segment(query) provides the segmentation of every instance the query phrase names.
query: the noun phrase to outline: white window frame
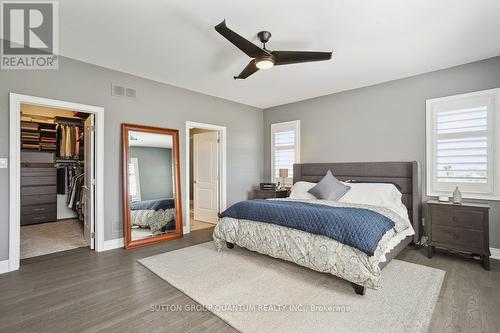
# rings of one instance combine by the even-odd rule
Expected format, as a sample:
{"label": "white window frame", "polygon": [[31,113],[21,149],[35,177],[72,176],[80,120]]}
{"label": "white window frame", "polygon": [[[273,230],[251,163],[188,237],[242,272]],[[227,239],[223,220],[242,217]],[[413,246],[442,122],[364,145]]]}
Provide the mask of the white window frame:
{"label": "white window frame", "polygon": [[[295,131],[294,158],[294,163],[300,163],[300,142],[301,144],[300,135],[300,120],[295,120],[291,121],[271,124],[271,182],[276,183],[282,181],[281,177],[275,177],[275,159],[274,161],[275,153],[275,146],[274,133],[279,130],[293,126]],[[285,181],[285,185],[293,185],[293,179],[289,176]],[[291,179],[291,181],[289,182],[286,181]]]}
{"label": "white window frame", "polygon": [[452,189],[443,190],[439,188],[436,178],[437,178],[435,165],[436,161],[436,133],[435,129],[436,123],[436,109],[445,104],[456,103],[461,107],[467,107],[467,105],[479,99],[487,100],[488,108],[488,129],[487,133],[488,147],[488,161],[487,172],[488,184],[481,186],[469,186],[463,183],[453,183],[453,188],[458,185],[464,198],[472,199],[495,200],[500,200],[500,145],[498,141],[500,138],[498,131],[500,131],[500,88],[432,99],[426,101],[426,192],[427,196],[451,196]]}
{"label": "white window frame", "polygon": [[[134,183],[136,187],[136,195],[131,195],[132,202],[136,202],[141,201],[141,195],[140,178],[139,167],[138,158],[131,158],[130,160],[130,164],[132,164],[134,168]],[[129,178],[130,185],[132,183]]]}

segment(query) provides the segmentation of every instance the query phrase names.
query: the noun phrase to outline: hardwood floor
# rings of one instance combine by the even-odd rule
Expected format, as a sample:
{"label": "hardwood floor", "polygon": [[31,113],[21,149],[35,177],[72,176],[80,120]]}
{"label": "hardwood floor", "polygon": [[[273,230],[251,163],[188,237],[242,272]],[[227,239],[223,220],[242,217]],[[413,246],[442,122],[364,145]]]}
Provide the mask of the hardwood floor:
{"label": "hardwood floor", "polygon": [[216,224],[204,222],[202,221],[198,221],[194,219],[194,210],[191,206],[190,213],[190,231],[201,230],[199,229],[209,228],[213,228],[215,225]]}
{"label": "hardwood floor", "polygon": [[[230,326],[209,312],[185,312],[152,311],[151,306],[164,304],[195,305],[194,301],[140,265],[137,259],[193,245],[211,240],[212,227],[192,232],[181,239],[149,247],[126,251],[121,249],[98,253],[82,248],[23,260],[19,271],[0,275],[0,332],[194,332],[236,332]],[[433,259],[426,258],[423,249],[406,249],[399,255],[398,259],[442,269],[447,271],[440,297],[433,316],[431,327],[431,332],[498,332],[500,325],[500,261],[492,260],[490,272],[484,271],[478,263],[452,255],[437,252]]]}
{"label": "hardwood floor", "polygon": [[430,332],[500,332],[500,260],[491,260],[491,270],[487,271],[482,268],[478,260],[465,258],[458,254],[453,254],[437,249],[433,259],[428,259],[425,255],[425,249],[419,249],[407,248],[396,258],[398,259],[444,270],[446,275],[432,319]]}

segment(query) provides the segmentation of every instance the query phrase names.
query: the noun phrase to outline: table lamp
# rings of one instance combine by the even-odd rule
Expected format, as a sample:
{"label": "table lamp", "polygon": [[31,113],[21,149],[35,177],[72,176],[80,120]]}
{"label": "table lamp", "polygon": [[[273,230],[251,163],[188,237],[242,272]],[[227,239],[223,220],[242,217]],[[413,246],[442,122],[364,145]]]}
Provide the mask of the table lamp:
{"label": "table lamp", "polygon": [[282,183],[280,188],[285,188],[285,180],[288,176],[288,169],[286,168],[280,168],[279,171],[279,175],[282,179]]}

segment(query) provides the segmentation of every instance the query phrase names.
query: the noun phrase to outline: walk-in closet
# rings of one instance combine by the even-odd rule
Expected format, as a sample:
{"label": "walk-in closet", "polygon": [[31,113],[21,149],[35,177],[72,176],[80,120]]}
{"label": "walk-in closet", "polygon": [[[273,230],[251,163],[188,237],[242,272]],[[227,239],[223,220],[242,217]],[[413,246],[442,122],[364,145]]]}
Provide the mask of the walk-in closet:
{"label": "walk-in closet", "polygon": [[21,214],[20,218],[21,230],[20,255],[21,259],[83,247],[89,247],[93,237],[85,227],[86,214],[94,214],[87,206],[93,206],[86,192],[89,179],[86,175],[86,164],[94,164],[93,147],[93,114],[22,104],[20,121],[21,159]]}

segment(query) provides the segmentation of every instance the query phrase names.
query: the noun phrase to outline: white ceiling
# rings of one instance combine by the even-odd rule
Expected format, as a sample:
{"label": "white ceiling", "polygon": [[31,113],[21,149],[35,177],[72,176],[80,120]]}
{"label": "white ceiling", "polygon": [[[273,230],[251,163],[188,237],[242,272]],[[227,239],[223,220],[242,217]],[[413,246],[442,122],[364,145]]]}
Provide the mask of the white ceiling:
{"label": "white ceiling", "polygon": [[134,147],[141,147],[162,148],[172,148],[172,135],[169,135],[153,133],[134,131],[129,131],[129,146]]}
{"label": "white ceiling", "polygon": [[[73,1],[60,1],[60,49],[62,55],[147,78],[249,105],[264,108],[392,80],[500,55],[500,0],[379,0],[375,1],[355,0],[258,0],[246,1],[224,0],[155,0],[149,1],[127,0],[97,0]],[[229,28],[257,43],[256,32],[268,29],[273,35],[267,47],[274,50],[292,50],[333,51],[333,61],[281,66],[257,73],[245,80],[234,81],[233,77],[243,69],[250,59],[216,32],[213,27],[225,18]]]}

